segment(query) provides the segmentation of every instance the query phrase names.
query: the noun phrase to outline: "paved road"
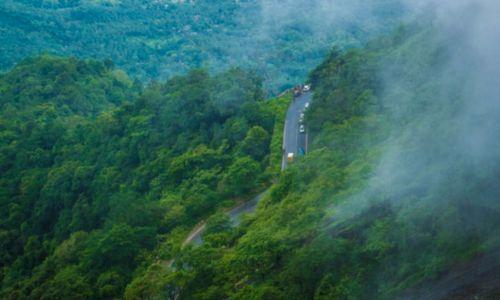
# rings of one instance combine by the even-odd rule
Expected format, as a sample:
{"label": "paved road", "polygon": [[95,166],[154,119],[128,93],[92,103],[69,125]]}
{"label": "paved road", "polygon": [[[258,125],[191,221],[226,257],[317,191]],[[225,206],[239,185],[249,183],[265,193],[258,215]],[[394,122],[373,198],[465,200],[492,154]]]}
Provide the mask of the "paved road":
{"label": "paved road", "polygon": [[[253,212],[256,208],[259,202],[263,197],[265,195],[266,191],[265,191],[252,199],[232,209],[226,213],[229,217],[233,226],[237,226],[241,223],[243,215],[249,213]],[[202,244],[203,242],[202,236],[206,228],[206,223],[202,222],[195,227],[184,241],[182,245],[183,247],[189,244],[198,245]]]}
{"label": "paved road", "polygon": [[252,200],[248,201],[237,207],[228,212],[229,217],[230,217],[232,225],[235,226],[239,225],[241,223],[243,214],[252,213],[256,208],[258,204],[263,197],[267,191],[266,189],[266,191],[253,198]]}
{"label": "paved road", "polygon": [[197,225],[190,233],[187,238],[183,241],[182,247],[184,247],[189,244],[198,245],[202,244],[203,240],[202,239],[202,235],[206,228],[206,224],[205,221],[203,221]]}
{"label": "paved road", "polygon": [[308,149],[308,137],[307,126],[305,127],[306,131],[305,133],[300,133],[299,128],[300,124],[299,123],[300,114],[304,111],[306,103],[310,102],[312,98],[312,92],[307,92],[296,98],[290,106],[287,112],[285,124],[283,146],[284,144],[284,151],[283,156],[282,169],[285,169],[288,163],[287,157],[289,153],[293,153],[295,158],[299,155],[307,153]]}
{"label": "paved road", "polygon": [[[294,153],[295,158],[300,154],[302,148],[303,153],[307,153],[308,143],[307,126],[305,133],[299,133],[299,121],[300,115],[304,110],[306,103],[310,102],[313,95],[309,92],[294,99],[287,112],[284,131],[283,144],[284,152],[282,165],[282,169],[285,169],[288,162],[286,157],[288,153]],[[230,210],[227,214],[230,218],[233,226],[238,226],[244,214],[253,212],[266,192],[263,192],[251,200]],[[202,236],[206,226],[204,222],[203,222],[196,226],[184,241],[183,246],[188,244],[199,245],[203,242]]]}

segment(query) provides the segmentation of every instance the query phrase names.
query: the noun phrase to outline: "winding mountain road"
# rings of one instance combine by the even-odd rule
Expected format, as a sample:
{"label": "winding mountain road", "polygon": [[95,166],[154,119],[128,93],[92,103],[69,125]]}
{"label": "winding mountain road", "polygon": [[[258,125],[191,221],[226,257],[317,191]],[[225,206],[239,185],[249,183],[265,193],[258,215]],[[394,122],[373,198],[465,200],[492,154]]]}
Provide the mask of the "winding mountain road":
{"label": "winding mountain road", "polygon": [[[253,212],[256,208],[259,202],[263,197],[267,191],[267,190],[260,194],[249,201],[245,202],[230,210],[226,213],[230,218],[232,225],[236,226],[240,224],[242,220],[242,217],[244,214]],[[190,233],[187,238],[183,241],[182,248],[189,244],[198,245],[202,244],[203,242],[202,236],[206,228],[206,223],[203,221],[198,224]]]}
{"label": "winding mountain road", "polygon": [[[300,114],[303,113],[306,107],[306,103],[310,102],[312,98],[312,92],[307,92],[295,98],[289,107],[286,115],[283,140],[283,149],[282,170],[284,170],[288,164],[287,156],[289,153],[293,153],[295,157],[306,154],[308,150],[308,136],[307,127],[305,127],[305,132],[299,132],[300,120]],[[263,197],[267,191],[265,191],[254,198],[228,211],[227,214],[230,218],[233,226],[239,225],[244,214],[253,212],[256,208],[259,202]],[[203,221],[196,226],[190,233],[181,246],[183,247],[189,244],[199,245],[203,242],[202,235],[206,228],[206,223]]]}

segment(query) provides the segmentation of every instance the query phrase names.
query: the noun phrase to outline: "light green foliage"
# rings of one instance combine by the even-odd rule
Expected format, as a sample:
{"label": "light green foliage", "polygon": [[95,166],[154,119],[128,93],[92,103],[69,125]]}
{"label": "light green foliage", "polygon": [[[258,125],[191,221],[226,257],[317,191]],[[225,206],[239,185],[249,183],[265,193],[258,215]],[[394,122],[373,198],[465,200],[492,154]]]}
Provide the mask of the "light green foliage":
{"label": "light green foliage", "polygon": [[149,266],[145,273],[140,277],[136,277],[127,287],[124,294],[124,299],[164,299],[169,297],[168,291],[165,284],[167,283],[171,274],[169,270],[168,266],[160,264],[154,264]]}
{"label": "light green foliage", "polygon": [[220,189],[226,194],[231,196],[235,196],[247,193],[253,189],[257,186],[258,181],[260,169],[259,164],[250,157],[244,156],[236,159],[229,167],[221,182]]}
{"label": "light green foliage", "polygon": [[273,108],[272,109],[277,112],[273,132],[271,139],[270,152],[270,164],[269,171],[275,176],[279,175],[281,171],[281,166],[283,154],[283,137],[284,125],[287,111],[288,107],[292,100],[293,95],[289,92],[279,97],[271,100],[270,103]]}
{"label": "light green foliage", "polygon": [[267,153],[269,152],[269,148],[268,150],[270,140],[269,135],[263,128],[259,126],[255,126],[249,130],[247,135],[243,141],[241,145],[241,150],[244,154],[249,156],[253,158],[254,160],[258,161],[262,161]]}

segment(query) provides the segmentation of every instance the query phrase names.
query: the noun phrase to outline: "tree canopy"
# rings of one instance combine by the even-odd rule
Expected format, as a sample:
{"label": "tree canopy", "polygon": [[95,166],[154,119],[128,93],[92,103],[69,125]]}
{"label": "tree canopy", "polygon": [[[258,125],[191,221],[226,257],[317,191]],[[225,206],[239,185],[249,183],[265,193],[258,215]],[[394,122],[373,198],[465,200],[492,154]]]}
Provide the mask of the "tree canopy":
{"label": "tree canopy", "polygon": [[0,119],[0,173],[1,297],[51,299],[120,297],[137,272],[161,254],[166,259],[174,254],[159,247],[161,241],[174,241],[200,220],[222,208],[251,197],[270,181],[270,144],[277,116],[283,114],[285,106],[277,106],[263,99],[260,79],[253,74],[237,68],[211,77],[205,70],[195,70],[162,83],[153,83],[145,87],[130,81],[122,72],[104,63],[50,56],[27,59],[0,78],[0,101],[2,108]]}

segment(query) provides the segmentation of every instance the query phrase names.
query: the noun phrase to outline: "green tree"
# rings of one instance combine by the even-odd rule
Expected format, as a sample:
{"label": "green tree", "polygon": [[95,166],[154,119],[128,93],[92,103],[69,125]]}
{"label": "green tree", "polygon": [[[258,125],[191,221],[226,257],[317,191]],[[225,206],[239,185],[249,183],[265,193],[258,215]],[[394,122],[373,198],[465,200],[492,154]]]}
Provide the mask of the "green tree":
{"label": "green tree", "polygon": [[262,127],[258,126],[253,126],[248,132],[246,136],[241,145],[241,150],[244,154],[249,156],[253,158],[254,160],[258,161],[262,161],[265,155],[269,153],[269,149],[270,137],[268,133]]}
{"label": "green tree", "polygon": [[241,196],[247,193],[253,189],[257,187],[258,182],[258,178],[261,171],[259,164],[251,158],[247,156],[238,157],[229,167],[221,182],[220,187],[224,193],[233,196]]}
{"label": "green tree", "polygon": [[87,299],[92,298],[94,294],[90,285],[87,281],[81,274],[75,266],[69,266],[57,273],[57,275],[42,288],[40,289],[41,293],[39,299],[49,300],[50,299],[62,300],[67,299]]}

